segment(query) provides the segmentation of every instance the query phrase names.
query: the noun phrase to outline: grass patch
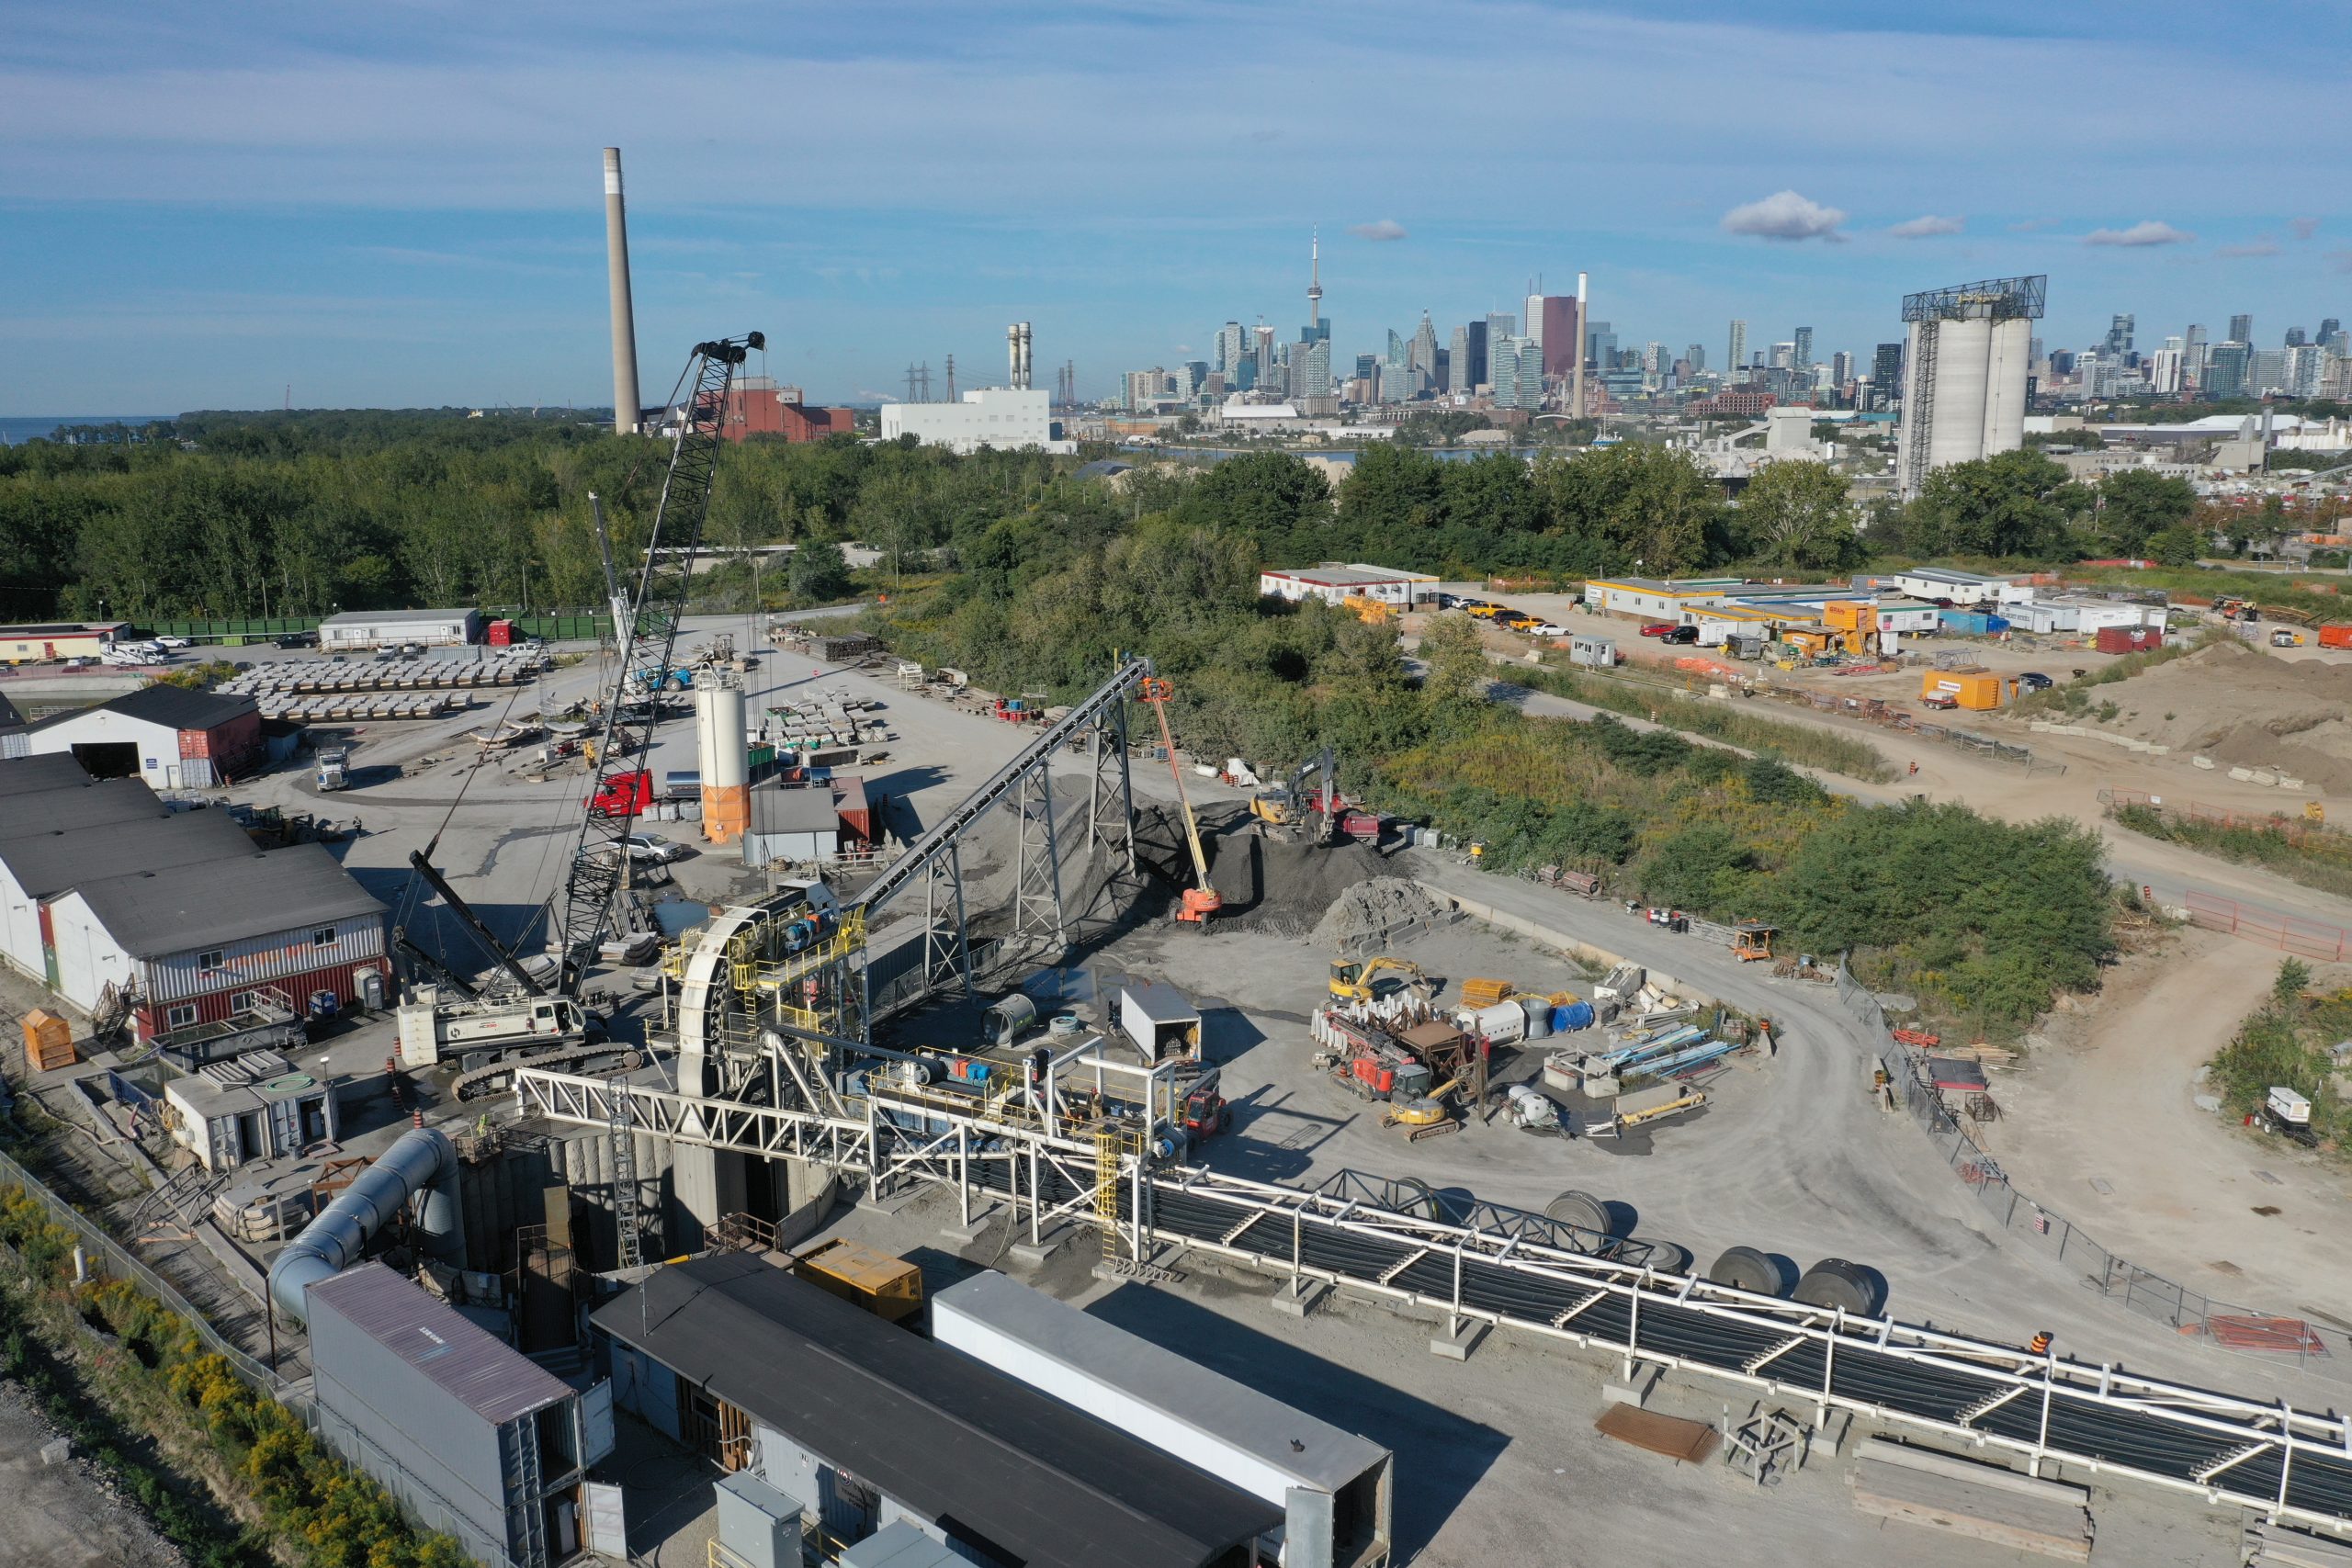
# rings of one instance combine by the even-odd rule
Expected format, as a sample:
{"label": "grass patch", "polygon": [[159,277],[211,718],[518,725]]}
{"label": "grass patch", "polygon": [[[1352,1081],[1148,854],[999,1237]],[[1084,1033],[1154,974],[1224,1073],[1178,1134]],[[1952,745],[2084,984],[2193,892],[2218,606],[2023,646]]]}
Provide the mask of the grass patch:
{"label": "grass patch", "polygon": [[2352,1109],[2336,1089],[2328,1044],[2352,1035],[2352,989],[2320,996],[2309,994],[2310,969],[2291,957],[2281,963],[2271,996],[2245,1020],[2233,1040],[2212,1058],[2209,1077],[2231,1110],[2243,1113],[2258,1109],[2272,1086],[2289,1087],[2304,1094],[2312,1101],[2312,1128],[2325,1145],[2340,1149],[2352,1129]]}
{"label": "grass patch", "polygon": [[2177,815],[2149,806],[2135,804],[2111,808],[2107,816],[2119,825],[2147,837],[2188,847],[2221,859],[2259,866],[2316,890],[2352,897],[2352,836],[2320,830],[2283,820],[2274,825],[2215,823]]}
{"label": "grass patch", "polygon": [[1533,688],[1624,716],[1652,719],[1683,732],[1700,735],[1791,763],[1818,768],[1866,782],[1885,783],[1898,777],[1895,768],[1867,741],[1815,727],[1747,713],[1730,705],[1669,695],[1612,679],[1548,667],[1523,669],[1512,665],[1510,678]]}

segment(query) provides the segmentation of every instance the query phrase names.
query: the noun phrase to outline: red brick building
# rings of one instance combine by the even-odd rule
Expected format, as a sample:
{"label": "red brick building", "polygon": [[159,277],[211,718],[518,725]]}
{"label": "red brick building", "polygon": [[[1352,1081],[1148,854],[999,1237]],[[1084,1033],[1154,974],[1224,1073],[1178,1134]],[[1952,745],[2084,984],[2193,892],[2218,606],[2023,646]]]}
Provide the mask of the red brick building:
{"label": "red brick building", "polygon": [[781,388],[769,377],[738,378],[729,387],[720,433],[729,441],[741,441],[754,434],[775,434],[795,443],[820,440],[832,434],[853,433],[854,422],[850,410],[810,407],[801,401],[799,388]]}

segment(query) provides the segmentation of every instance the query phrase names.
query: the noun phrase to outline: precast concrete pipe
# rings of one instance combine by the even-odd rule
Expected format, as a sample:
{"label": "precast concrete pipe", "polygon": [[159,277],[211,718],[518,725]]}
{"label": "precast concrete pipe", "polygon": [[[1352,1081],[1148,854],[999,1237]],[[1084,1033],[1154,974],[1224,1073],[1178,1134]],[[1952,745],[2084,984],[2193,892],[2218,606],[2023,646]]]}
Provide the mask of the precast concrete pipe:
{"label": "precast concrete pipe", "polygon": [[307,1324],[305,1292],[310,1284],[329,1278],[360,1260],[368,1239],[391,1220],[414,1195],[424,1194],[419,1222],[429,1247],[446,1262],[463,1267],[464,1243],[458,1156],[450,1140],[436,1128],[419,1127],[408,1132],[328,1205],[275,1259],[268,1273],[267,1294],[281,1316],[299,1328]]}

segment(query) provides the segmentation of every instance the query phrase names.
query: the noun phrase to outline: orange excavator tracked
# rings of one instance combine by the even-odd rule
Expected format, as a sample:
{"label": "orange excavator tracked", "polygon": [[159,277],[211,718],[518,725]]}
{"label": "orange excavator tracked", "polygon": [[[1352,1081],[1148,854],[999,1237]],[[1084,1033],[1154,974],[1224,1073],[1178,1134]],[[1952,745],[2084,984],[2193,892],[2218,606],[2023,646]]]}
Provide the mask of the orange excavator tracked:
{"label": "orange excavator tracked", "polygon": [[1172,682],[1162,677],[1147,677],[1138,683],[1137,697],[1154,707],[1182,810],[1194,875],[1194,885],[1183,890],[1176,919],[1205,929],[1209,919],[1222,908],[1222,898],[1212,885],[1195,817],[1192,810],[1166,708],[1173,694]]}

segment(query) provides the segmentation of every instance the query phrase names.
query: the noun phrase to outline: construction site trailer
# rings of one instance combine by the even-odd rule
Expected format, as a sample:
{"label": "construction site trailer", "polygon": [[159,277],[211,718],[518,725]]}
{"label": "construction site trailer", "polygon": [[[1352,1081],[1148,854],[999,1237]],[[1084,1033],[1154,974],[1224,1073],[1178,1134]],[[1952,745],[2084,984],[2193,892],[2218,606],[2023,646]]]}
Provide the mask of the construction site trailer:
{"label": "construction site trailer", "polygon": [[412,642],[427,646],[460,646],[481,642],[483,626],[479,612],[470,609],[415,609],[346,612],[322,620],[318,628],[321,652],[401,645]]}
{"label": "construction site trailer", "polygon": [[1287,1568],[1375,1568],[1387,1562],[1392,1549],[1393,1453],[1368,1439],[1329,1425],[1150,1341],[998,1273],[983,1271],[933,1296],[933,1338],[1285,1510],[1282,1561]]}
{"label": "construction site trailer", "polygon": [[1170,1056],[1198,1057],[1201,1052],[1202,1032],[1200,1010],[1171,986],[1162,983],[1132,982],[1122,987],[1120,998],[1120,1026],[1148,1061],[1156,1062]]}

